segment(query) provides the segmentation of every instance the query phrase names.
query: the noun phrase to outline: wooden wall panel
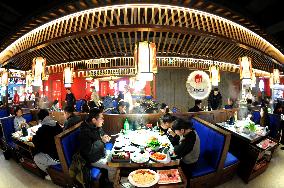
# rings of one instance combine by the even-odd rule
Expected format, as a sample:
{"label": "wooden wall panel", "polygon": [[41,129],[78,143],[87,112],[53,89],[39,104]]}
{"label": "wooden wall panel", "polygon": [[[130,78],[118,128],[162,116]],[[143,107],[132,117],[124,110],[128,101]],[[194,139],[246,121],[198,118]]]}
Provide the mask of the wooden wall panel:
{"label": "wooden wall panel", "polygon": [[[159,102],[163,102],[169,105],[170,108],[175,107],[179,108],[183,112],[187,111],[189,107],[194,107],[194,100],[187,92],[185,84],[188,76],[192,71],[187,69],[160,69],[156,77],[157,99]],[[239,97],[240,89],[240,85],[239,74],[235,73],[221,72],[221,81],[218,87],[222,96],[223,101],[223,107],[227,102],[228,97],[231,97],[235,99]],[[203,100],[202,105],[207,105],[207,98]]]}

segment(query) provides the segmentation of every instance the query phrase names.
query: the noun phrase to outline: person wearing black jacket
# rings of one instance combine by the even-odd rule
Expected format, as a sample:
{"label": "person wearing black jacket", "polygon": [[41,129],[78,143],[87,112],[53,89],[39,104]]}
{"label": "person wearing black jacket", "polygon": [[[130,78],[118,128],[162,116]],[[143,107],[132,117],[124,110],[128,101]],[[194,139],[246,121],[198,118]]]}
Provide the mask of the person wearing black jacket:
{"label": "person wearing black jacket", "polygon": [[209,111],[214,110],[220,109],[222,105],[222,96],[219,91],[218,88],[214,88],[210,93],[208,99],[208,109]]}
{"label": "person wearing black jacket", "polygon": [[65,130],[79,123],[80,121],[81,123],[81,119],[80,117],[75,115],[74,112],[74,108],[70,106],[66,106],[64,109],[64,116],[66,120],[64,123],[64,130]]}
{"label": "person wearing black jacket", "polygon": [[161,135],[167,135],[168,138],[173,146],[178,145],[179,143],[180,137],[172,131],[171,126],[172,128],[173,123],[176,119],[176,117],[171,115],[171,114],[168,113],[166,114],[160,118],[158,122],[158,127],[157,125],[156,129],[159,130]]}
{"label": "person wearing black jacket", "polygon": [[94,109],[91,109],[88,117],[87,120],[82,123],[79,137],[80,143],[80,152],[81,156],[85,159],[87,163],[92,165],[92,166],[108,170],[108,175],[109,181],[112,181],[115,175],[115,169],[108,166],[107,163],[108,154],[106,154],[105,149],[105,143],[109,142],[110,141],[110,137],[106,134],[105,133],[102,128],[104,120],[103,115],[101,110],[97,108],[92,108]]}
{"label": "person wearing black jacket", "polygon": [[41,109],[38,113],[38,117],[41,122],[42,126],[38,129],[36,133],[33,137],[32,141],[35,147],[36,155],[34,156],[34,160],[37,166],[42,170],[46,172],[46,170],[49,166],[59,164],[57,151],[56,148],[54,137],[58,134],[62,132],[62,129],[59,124],[55,121],[49,116],[49,112],[45,109]]}
{"label": "person wearing black jacket", "polygon": [[66,88],[66,93],[67,91],[65,101],[67,106],[69,106],[74,107],[74,106],[76,103],[76,99],[74,95],[71,91],[70,88]]}
{"label": "person wearing black jacket", "polygon": [[195,112],[204,111],[201,109],[201,105],[202,101],[200,100],[195,100],[195,106],[189,109],[188,112]]}
{"label": "person wearing black jacket", "polygon": [[115,114],[126,114],[126,103],[124,101],[120,101],[118,104],[117,108],[112,110],[112,112],[110,113]]}
{"label": "person wearing black jacket", "polygon": [[181,119],[179,119],[174,122],[172,128],[175,132],[175,133],[181,137],[180,143],[178,145],[174,146],[174,152],[177,156],[177,157],[181,158],[180,165],[184,173],[186,174],[187,178],[190,178],[192,174],[191,172],[195,165],[198,160],[200,152],[200,141],[199,137],[197,133],[193,128],[191,122],[188,122]]}

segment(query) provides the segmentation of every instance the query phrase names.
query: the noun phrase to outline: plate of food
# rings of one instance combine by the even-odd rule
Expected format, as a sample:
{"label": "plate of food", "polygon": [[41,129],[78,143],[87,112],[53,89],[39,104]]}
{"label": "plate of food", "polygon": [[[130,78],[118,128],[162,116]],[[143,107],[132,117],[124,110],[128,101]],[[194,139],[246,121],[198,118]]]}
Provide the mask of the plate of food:
{"label": "plate of food", "polygon": [[114,162],[129,162],[130,160],[130,153],[128,152],[122,152],[118,151],[120,152],[114,152],[112,155],[111,161],[112,160]]}
{"label": "plate of food", "polygon": [[151,150],[156,151],[160,148],[161,144],[158,140],[157,138],[153,138],[149,139],[149,140],[147,144],[147,147],[153,149]]}
{"label": "plate of food", "polygon": [[136,163],[141,163],[139,164],[144,163],[145,163],[149,161],[149,153],[145,152],[144,153],[136,152],[135,153],[131,153],[130,157],[132,161]]}
{"label": "plate of food", "polygon": [[135,138],[131,139],[131,143],[136,146],[146,146],[147,144],[146,140],[144,138],[140,137],[133,137]]}
{"label": "plate of food", "polygon": [[151,160],[158,162],[164,163],[168,163],[169,162],[168,157],[168,155],[163,153],[157,152],[155,153],[153,153],[150,157]]}
{"label": "plate of food", "polygon": [[182,181],[179,173],[178,169],[170,169],[168,170],[158,170],[157,173],[159,174],[160,178],[158,184],[165,184],[178,183]]}
{"label": "plate of food", "polygon": [[159,174],[152,170],[148,169],[139,169],[130,173],[128,177],[129,182],[133,185],[137,187],[150,187],[158,183],[159,179]]}

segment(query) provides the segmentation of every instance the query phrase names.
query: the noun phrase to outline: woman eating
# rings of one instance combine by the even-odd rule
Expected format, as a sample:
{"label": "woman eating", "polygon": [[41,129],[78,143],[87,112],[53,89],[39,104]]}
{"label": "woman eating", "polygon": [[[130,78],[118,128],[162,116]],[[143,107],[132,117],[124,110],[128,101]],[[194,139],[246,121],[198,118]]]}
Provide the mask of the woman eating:
{"label": "woman eating", "polygon": [[158,122],[158,126],[155,128],[160,131],[161,135],[167,135],[168,138],[173,146],[178,145],[179,143],[180,137],[171,129],[174,121],[176,120],[176,117],[171,115],[168,113],[161,117]]}

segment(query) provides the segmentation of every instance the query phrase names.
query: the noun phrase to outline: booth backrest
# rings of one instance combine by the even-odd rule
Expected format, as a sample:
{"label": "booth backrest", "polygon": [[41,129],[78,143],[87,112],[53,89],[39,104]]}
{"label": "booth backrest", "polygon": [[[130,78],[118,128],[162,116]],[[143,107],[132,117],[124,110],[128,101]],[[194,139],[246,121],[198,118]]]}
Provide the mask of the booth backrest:
{"label": "booth backrest", "polygon": [[207,126],[203,123],[195,119],[192,119],[192,123],[200,138],[200,158],[205,158],[216,170],[220,161],[224,146],[225,142],[225,136],[222,134]]}
{"label": "booth backrest", "polygon": [[83,100],[77,100],[76,103],[76,110],[77,112],[81,112],[81,108],[84,102]]}
{"label": "booth backrest", "polygon": [[[276,138],[280,128],[281,118],[281,116],[276,114],[269,114],[269,119],[270,123],[269,128],[270,131],[269,136],[273,137],[271,138]],[[261,120],[260,111],[254,111],[253,114],[253,122],[257,123],[255,124],[260,124],[260,118]]]}
{"label": "booth backrest", "polygon": [[[14,120],[15,116],[7,116],[9,117],[2,118],[0,119],[1,123],[2,129],[6,143],[11,143],[12,141],[12,133],[16,132],[15,131],[14,126]],[[23,116],[26,120],[27,123],[29,123],[33,118],[31,113],[27,113],[29,114],[23,114]]]}
{"label": "booth backrest", "polygon": [[2,128],[3,135],[5,140],[7,144],[12,143],[12,133],[15,132],[14,127],[14,116],[11,116],[3,118],[0,119]]}
{"label": "booth backrest", "polygon": [[0,118],[7,117],[8,115],[7,109],[1,109],[0,112]]}
{"label": "booth backrest", "polygon": [[78,151],[80,145],[79,138],[80,129],[76,129],[67,136],[66,136],[61,139],[61,143],[63,148],[64,153],[68,168],[70,165],[72,161],[72,157],[75,152]]}
{"label": "booth backrest", "polygon": [[270,131],[269,136],[276,139],[278,135],[278,133],[280,129],[281,120],[281,116],[276,114],[269,114],[269,118],[270,122],[269,129]]}
{"label": "booth backrest", "polygon": [[257,124],[261,123],[260,122],[260,117],[261,119],[260,115],[260,111],[253,111],[252,117],[252,121],[256,123]]}
{"label": "booth backrest", "polygon": [[28,123],[32,121],[33,119],[33,117],[31,113],[26,113],[28,114],[23,114],[23,118],[26,119],[27,124]]}
{"label": "booth backrest", "polygon": [[55,136],[55,142],[59,158],[60,162],[62,166],[63,171],[67,176],[69,173],[69,167],[72,161],[72,157],[75,152],[78,151],[80,143],[78,138],[80,131],[81,122],[70,128]]}

